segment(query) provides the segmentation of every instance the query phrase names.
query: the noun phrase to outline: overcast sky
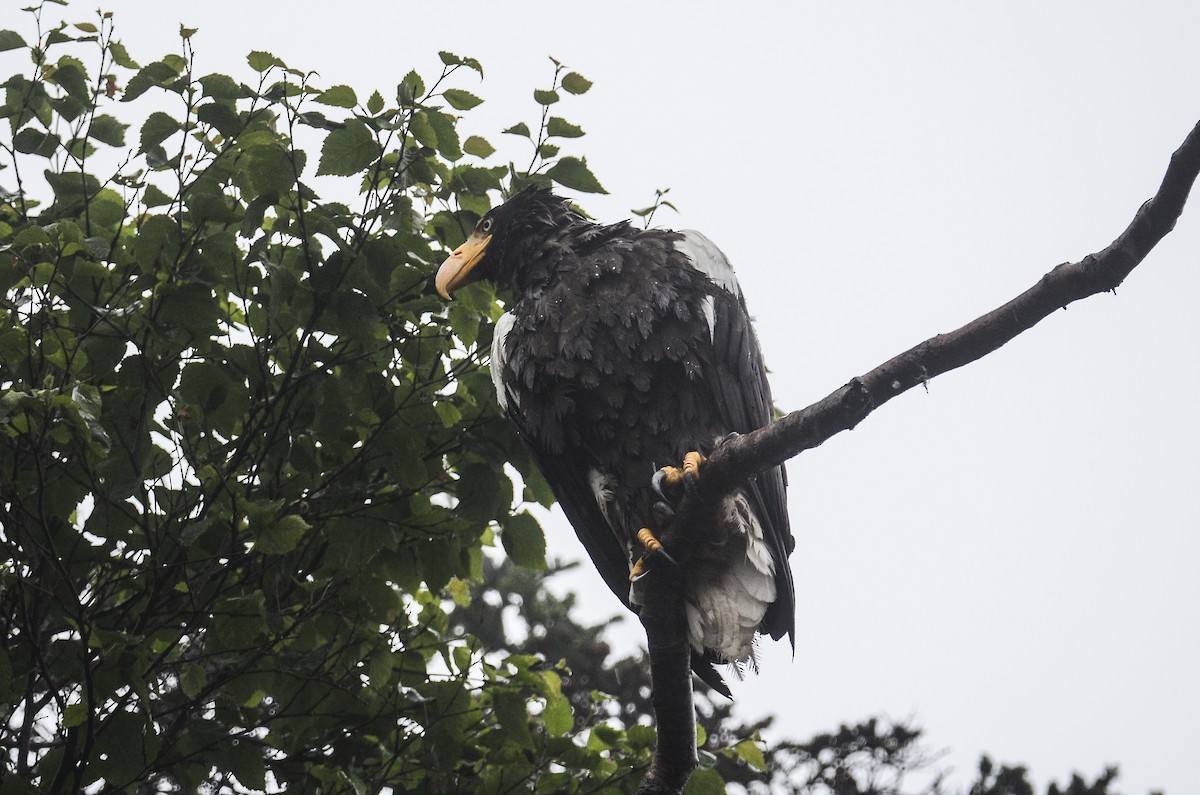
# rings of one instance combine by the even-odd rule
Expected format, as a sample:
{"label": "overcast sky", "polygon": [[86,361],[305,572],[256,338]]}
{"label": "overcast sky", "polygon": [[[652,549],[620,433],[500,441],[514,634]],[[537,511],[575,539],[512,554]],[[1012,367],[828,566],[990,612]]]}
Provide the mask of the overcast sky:
{"label": "overcast sky", "polygon": [[[195,26],[198,69],[247,76],[246,52],[263,48],[322,79],[388,95],[409,68],[436,77],[440,48],[479,58],[487,76],[458,82],[487,101],[468,115],[467,130],[509,147],[519,142],[498,130],[538,116],[530,91],[549,86],[552,55],[596,82],[593,90],[554,109],[589,133],[568,151],[584,155],[611,195],[580,200],[598,219],[618,220],[668,186],[681,213],[656,217],[663,225],[701,229],[722,247],[738,270],[768,358],[778,405],[798,409],[927,336],[953,329],[1028,287],[1053,265],[1103,249],[1156,189],[1170,154],[1200,117],[1200,6],[1189,2],[521,3],[426,2],[251,3],[217,0],[177,7],[147,0],[110,0],[127,45],[143,62],[170,50],[179,23]],[[761,676],[733,686],[738,710],[749,720],[773,712],[781,731],[796,738],[875,714],[917,718],[964,782],[980,752],[1029,765],[1039,783],[1120,763],[1122,792],[1194,792],[1200,733],[1200,539],[1200,355],[1200,206],[1190,206],[1177,227],[1116,294],[1094,297],[1061,312],[991,356],[892,401],[856,429],[791,462],[791,510],[799,545],[792,559],[798,591],[798,649],[766,643]],[[619,608],[598,579],[580,581],[595,619]],[[560,517],[549,528],[554,553],[577,559],[583,552]]]}

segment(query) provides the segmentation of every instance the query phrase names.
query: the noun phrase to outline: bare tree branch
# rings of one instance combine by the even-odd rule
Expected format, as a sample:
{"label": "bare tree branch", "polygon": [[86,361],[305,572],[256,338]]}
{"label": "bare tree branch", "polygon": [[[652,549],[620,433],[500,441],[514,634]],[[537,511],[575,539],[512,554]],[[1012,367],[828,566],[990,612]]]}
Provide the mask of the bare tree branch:
{"label": "bare tree branch", "polygon": [[[703,470],[700,486],[682,499],[671,529],[661,540],[682,567],[695,543],[672,542],[708,532],[713,508],[720,499],[759,473],[858,425],[873,411],[902,392],[991,353],[1059,309],[1088,296],[1115,289],[1175,225],[1200,170],[1200,122],[1173,155],[1157,193],[1140,207],[1129,226],[1106,248],[1077,262],[1058,265],[1021,295],[956,330],[930,338],[851,381],[819,401],[754,432],[728,440],[713,452]],[[660,671],[679,669],[679,662],[652,661],[659,742],[654,765],[639,793],[679,793],[695,763],[693,749],[680,756],[687,735],[694,737],[694,717],[689,694],[686,704],[679,703],[680,687],[671,687],[672,699],[659,699]],[[669,649],[678,630],[663,626],[666,616],[683,612],[681,588],[662,587],[669,578],[655,571],[649,579],[659,581],[646,589],[654,594],[642,614],[650,648]],[[685,642],[682,654],[684,671],[688,652]],[[674,779],[661,775],[661,770],[677,773]]]}

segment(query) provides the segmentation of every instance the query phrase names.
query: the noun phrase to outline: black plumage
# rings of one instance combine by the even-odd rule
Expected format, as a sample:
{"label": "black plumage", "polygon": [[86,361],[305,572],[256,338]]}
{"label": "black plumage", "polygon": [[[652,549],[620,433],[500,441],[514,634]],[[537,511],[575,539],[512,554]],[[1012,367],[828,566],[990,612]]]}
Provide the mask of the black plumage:
{"label": "black plumage", "polygon": [[[469,240],[448,259],[437,276],[438,289],[444,296],[465,283],[484,278],[512,292],[508,312],[496,327],[492,367],[500,403],[512,419],[589,554],[612,591],[630,607],[630,563],[642,554],[634,533],[651,524],[651,478],[658,467],[678,464],[689,450],[708,451],[730,432],[746,433],[769,422],[772,405],[759,347],[731,267],[717,248],[699,233],[633,229],[628,223],[593,224],[549,191],[529,188],[483,217]],[[687,572],[690,631],[694,647],[693,668],[709,684],[729,694],[712,664],[724,661],[753,666],[753,630],[794,640],[794,591],[787,557],[793,545],[785,504],[785,473],[782,466],[765,472],[729,503],[722,544],[698,551]]]}

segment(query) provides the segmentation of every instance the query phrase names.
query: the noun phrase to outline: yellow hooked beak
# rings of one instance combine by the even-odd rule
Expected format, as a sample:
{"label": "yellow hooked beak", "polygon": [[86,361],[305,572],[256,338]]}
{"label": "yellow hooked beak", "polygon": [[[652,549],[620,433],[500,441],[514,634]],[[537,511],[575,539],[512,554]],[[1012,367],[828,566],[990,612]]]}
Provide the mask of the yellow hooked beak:
{"label": "yellow hooked beak", "polygon": [[486,234],[476,231],[446,259],[440,267],[435,279],[436,290],[445,300],[450,300],[453,291],[476,280],[478,276],[471,273],[481,259],[487,246],[492,238],[491,234]]}

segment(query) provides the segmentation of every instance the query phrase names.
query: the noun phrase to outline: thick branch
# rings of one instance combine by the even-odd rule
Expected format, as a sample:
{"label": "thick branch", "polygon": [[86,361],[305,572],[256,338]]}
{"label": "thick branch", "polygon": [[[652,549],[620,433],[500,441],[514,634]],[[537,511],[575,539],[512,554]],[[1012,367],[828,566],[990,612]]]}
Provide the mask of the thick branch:
{"label": "thick branch", "polygon": [[651,768],[639,786],[638,795],[680,795],[697,764],[695,714],[693,704],[689,645],[686,615],[681,594],[685,591],[683,572],[680,568],[666,565],[657,567],[653,574],[634,585],[643,604],[638,615],[646,631],[652,683],[652,699],[658,733],[656,751]]}
{"label": "thick branch", "polygon": [[[760,472],[820,444],[841,431],[852,429],[879,406],[913,387],[985,356],[1059,309],[1090,295],[1115,289],[1175,225],[1200,170],[1200,122],[1173,155],[1158,192],[1140,207],[1130,225],[1108,247],[1077,262],[1060,264],[1018,297],[952,332],[933,337],[887,361],[806,408],[796,411],[757,431],[725,442],[714,451],[704,467],[700,488],[687,495],[678,508],[671,531],[661,539],[682,567],[692,544],[672,544],[673,536],[704,534],[711,523],[712,505]],[[659,679],[654,677],[659,738],[653,771],[689,771],[695,762],[687,737],[695,737],[689,703],[686,718],[677,703],[669,716],[658,708]],[[645,622],[650,649],[669,648],[682,629],[662,627],[663,617],[684,612],[682,588],[655,587],[655,601],[656,620]],[[652,772],[638,792],[659,793],[679,791],[656,780]],[[664,669],[687,669],[687,647],[670,667],[665,659],[657,662]]]}
{"label": "thick branch", "polygon": [[876,408],[909,389],[991,353],[1059,309],[1090,295],[1114,290],[1175,225],[1200,170],[1200,122],[1173,155],[1158,192],[1140,207],[1129,226],[1106,248],[1077,262],[1058,265],[1024,293],[956,330],[930,338],[851,381],[814,404],[791,413],[768,426],[720,445],[704,468],[702,495],[683,506],[681,527],[688,527],[687,518],[699,518],[700,503],[712,503],[758,473],[820,444],[842,431],[852,429]]}

